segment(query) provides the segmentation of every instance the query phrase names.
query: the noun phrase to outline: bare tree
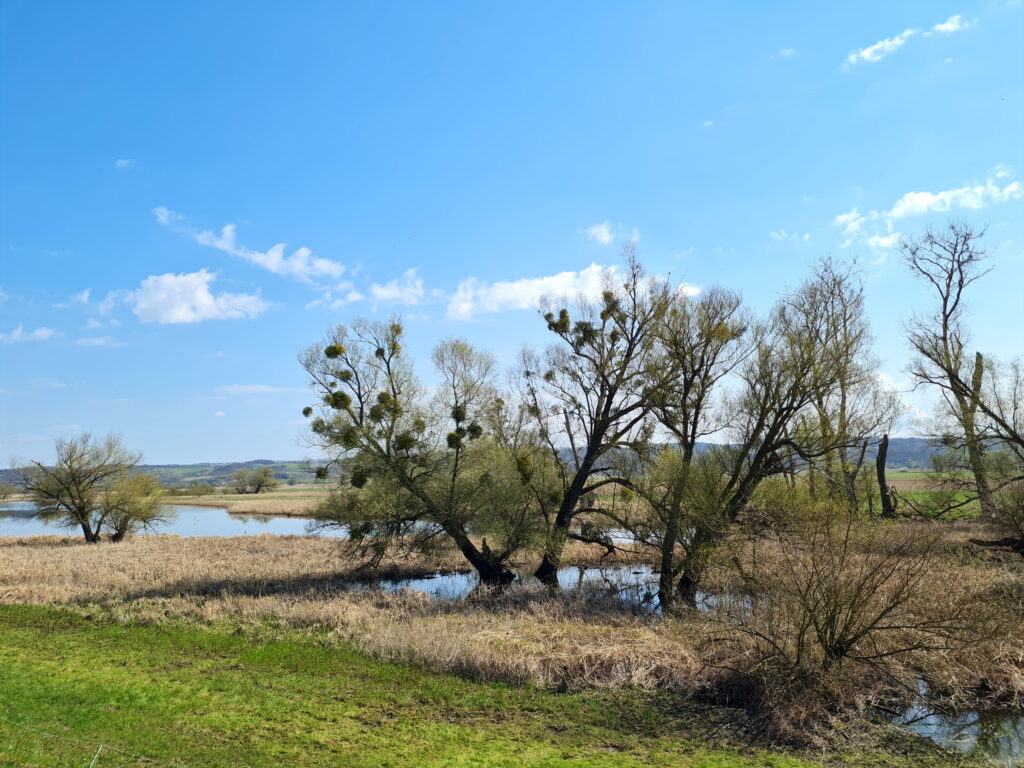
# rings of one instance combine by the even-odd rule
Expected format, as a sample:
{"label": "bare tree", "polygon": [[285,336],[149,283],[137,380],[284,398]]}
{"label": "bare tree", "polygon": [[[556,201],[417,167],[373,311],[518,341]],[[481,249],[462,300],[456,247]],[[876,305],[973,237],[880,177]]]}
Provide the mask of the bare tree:
{"label": "bare tree", "polygon": [[809,465],[809,479],[813,489],[818,479],[824,480],[826,493],[845,500],[850,509],[859,507],[858,478],[865,477],[865,461],[869,447],[892,428],[900,412],[900,400],[896,394],[884,388],[878,378],[879,363],[872,351],[873,339],[864,304],[864,281],[855,265],[844,265],[827,256],[814,266],[811,279],[802,292],[793,296],[797,309],[812,303],[822,312],[822,331],[827,341],[823,348],[832,351],[827,360],[834,369],[834,387],[818,389],[812,409],[798,420],[796,430],[819,436],[823,444],[831,447]]}
{"label": "bare tree", "polygon": [[974,489],[983,514],[991,515],[994,508],[985,459],[986,447],[981,423],[985,361],[980,352],[971,355],[967,348],[969,335],[964,323],[965,292],[971,285],[991,270],[985,265],[990,253],[979,246],[985,232],[962,222],[950,222],[943,230],[928,229],[916,239],[904,239],[900,245],[904,261],[913,273],[931,287],[937,299],[937,307],[930,315],[914,317],[907,325],[908,337],[916,356],[909,371],[919,384],[936,387],[942,394],[945,412],[955,423],[973,480]]}

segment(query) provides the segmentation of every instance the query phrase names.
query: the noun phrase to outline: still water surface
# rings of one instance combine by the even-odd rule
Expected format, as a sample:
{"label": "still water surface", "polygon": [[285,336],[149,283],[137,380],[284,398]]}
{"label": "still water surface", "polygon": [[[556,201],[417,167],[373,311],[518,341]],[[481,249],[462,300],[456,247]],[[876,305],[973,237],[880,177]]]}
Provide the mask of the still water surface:
{"label": "still water surface", "polygon": [[[176,534],[184,537],[256,535],[266,533],[278,535],[307,535],[308,519],[253,515],[231,514],[225,509],[221,508],[178,505],[167,505],[170,520],[155,527],[151,533]],[[80,535],[80,529],[63,527],[56,523],[44,521],[33,517],[33,504],[29,502],[0,502],[0,536]],[[330,531],[323,534],[331,536],[343,535],[342,531]]]}

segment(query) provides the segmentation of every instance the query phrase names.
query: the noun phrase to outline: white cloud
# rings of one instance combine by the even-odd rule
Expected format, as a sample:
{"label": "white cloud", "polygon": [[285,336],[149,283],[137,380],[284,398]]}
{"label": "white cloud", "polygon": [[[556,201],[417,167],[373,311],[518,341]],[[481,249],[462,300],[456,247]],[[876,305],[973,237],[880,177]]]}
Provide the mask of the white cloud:
{"label": "white cloud", "polygon": [[603,245],[610,245],[614,239],[614,235],[612,232],[610,221],[604,221],[582,230],[582,233],[589,239],[597,242]]}
{"label": "white cloud", "polygon": [[151,210],[158,222],[163,225],[168,225],[173,221],[179,220],[183,218],[183,216],[161,205]]}
{"label": "white cloud", "polygon": [[703,127],[708,128],[713,126],[717,123],[713,120],[706,120],[701,123],[702,128]]}
{"label": "white cloud", "polygon": [[119,158],[115,160],[115,166],[119,169],[128,169],[133,167],[137,164],[133,159],[123,158]]}
{"label": "white cloud", "polygon": [[769,233],[770,237],[778,241],[793,240],[791,241],[801,240],[805,242],[809,241],[810,237],[809,233],[800,234],[795,232],[788,232],[784,229],[777,231],[773,231]]}
{"label": "white cloud", "polygon": [[1000,179],[1012,177],[1016,174],[1016,169],[1011,165],[1003,163],[999,163],[991,170],[995,178]]}
{"label": "white cloud", "polygon": [[285,256],[286,244],[280,243],[263,252],[253,250],[237,243],[235,225],[230,224],[223,227],[219,235],[207,230],[196,235],[195,240],[200,244],[212,247],[260,266],[275,274],[292,277],[303,282],[310,282],[315,278],[339,278],[345,270],[345,266],[336,261],[314,256],[311,250],[305,247],[298,248],[289,256]]}
{"label": "white cloud", "polygon": [[971,27],[976,22],[970,21],[964,22],[962,16],[958,14],[950,17],[944,22],[938,23],[931,28],[930,33],[951,34],[955,32],[965,30]]}
{"label": "white cloud", "polygon": [[512,310],[535,309],[543,296],[581,295],[592,298],[600,295],[604,284],[603,279],[606,272],[614,273],[615,267],[606,268],[594,263],[582,270],[563,272],[550,276],[489,283],[470,278],[461,282],[449,302],[447,313],[449,318],[460,320],[471,320],[476,314]]}
{"label": "white cloud", "polygon": [[[984,183],[935,192],[909,192],[900,197],[888,211],[873,210],[861,215],[857,207],[846,213],[837,215],[831,222],[833,226],[841,227],[845,240],[840,247],[850,246],[856,239],[864,238],[869,246],[876,250],[892,248],[898,241],[900,233],[894,231],[894,222],[910,217],[933,213],[944,213],[956,209],[979,210],[991,204],[1020,200],[1024,199],[1024,185],[1017,181],[1000,184],[996,180],[1006,178],[1014,173],[1012,166],[1000,164],[993,169],[994,178],[987,179]],[[869,235],[864,225],[869,222],[884,224],[886,235],[877,231]]]}
{"label": "white cloud", "polygon": [[845,67],[850,67],[862,62],[877,62],[900,48],[913,36],[920,31],[915,29],[907,29],[893,37],[884,39],[862,49],[851,51],[845,62]]}
{"label": "white cloud", "polygon": [[893,232],[887,235],[872,235],[867,238],[867,244],[876,254],[876,258],[870,262],[870,266],[879,266],[887,260],[890,251],[894,249],[898,244],[902,236],[900,232]]}
{"label": "white cloud", "polygon": [[78,305],[82,306],[89,305],[91,289],[86,289],[79,293],[72,295],[67,302],[55,303],[53,308],[64,309]]}
{"label": "white cloud", "polygon": [[281,387],[259,384],[238,384],[222,386],[218,389],[229,395],[246,395],[277,394],[296,391],[292,388]]}
{"label": "white cloud", "polygon": [[798,52],[794,49],[790,48],[782,48],[778,53],[779,56],[783,58],[788,58],[793,56]]}
{"label": "white cloud", "polygon": [[48,340],[54,335],[55,330],[45,327],[39,327],[32,331],[25,332],[23,324],[19,323],[11,332],[6,334],[0,332],[0,342],[9,343]]}
{"label": "white cloud", "polygon": [[75,343],[79,345],[98,347],[112,347],[121,346],[121,343],[109,336],[101,336],[97,337],[85,337],[79,338]]}
{"label": "white cloud", "polygon": [[162,324],[191,323],[211,319],[253,318],[263,312],[271,306],[257,294],[212,293],[209,286],[217,278],[204,268],[197,272],[180,274],[169,273],[147,277],[139,288],[126,294],[126,302],[141,322],[154,322]]}
{"label": "white cloud", "polygon": [[357,289],[351,281],[343,281],[325,290],[322,298],[311,301],[305,305],[306,310],[322,306],[331,309],[337,309],[364,299],[365,295]]}
{"label": "white cloud", "polygon": [[223,411],[215,411],[214,414],[214,416],[218,417],[222,417],[225,415]]}
{"label": "white cloud", "polygon": [[862,49],[851,51],[844,63],[844,67],[848,68],[862,62],[876,62],[884,58],[905,45],[909,39],[919,34],[923,37],[931,37],[936,34],[946,35],[967,29],[974,25],[975,21],[964,21],[962,15],[955,15],[949,17],[946,21],[935,24],[930,29],[923,32],[919,29],[908,28],[901,33],[893,37],[884,39]]}
{"label": "white cloud", "polygon": [[867,243],[871,248],[880,250],[885,249],[893,249],[899,242],[902,234],[897,231],[887,235],[872,235],[867,238]]}
{"label": "white cloud", "polygon": [[[537,309],[542,299],[546,297],[575,297],[594,299],[600,296],[606,285],[606,279],[614,276],[617,271],[617,266],[606,267],[593,263],[580,271],[568,271],[548,276],[490,283],[470,277],[459,284],[447,307],[447,316],[451,319],[469,321],[479,314],[516,310]],[[700,291],[699,287],[683,283],[676,290],[687,295],[697,295]]]}
{"label": "white cloud", "polygon": [[419,303],[425,295],[423,280],[417,276],[417,268],[412,268],[405,271],[402,276],[383,284],[371,284],[369,291],[375,303],[394,303],[408,305],[414,305]]}
{"label": "white cloud", "polygon": [[101,315],[108,318],[118,303],[124,296],[125,291],[110,291],[99,304],[96,305],[96,311]]}
{"label": "white cloud", "polygon": [[1001,187],[990,179],[983,185],[968,186],[934,193],[930,192],[909,192],[899,199],[890,211],[884,215],[893,220],[934,212],[946,212],[958,207],[977,211],[989,204],[1021,199],[1024,195],[1024,188],[1018,180]]}

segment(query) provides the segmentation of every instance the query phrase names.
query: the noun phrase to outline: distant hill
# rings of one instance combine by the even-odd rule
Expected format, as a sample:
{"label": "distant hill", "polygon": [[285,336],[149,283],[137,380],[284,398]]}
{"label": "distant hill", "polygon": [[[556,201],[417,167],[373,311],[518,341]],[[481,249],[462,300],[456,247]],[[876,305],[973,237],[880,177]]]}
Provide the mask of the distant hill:
{"label": "distant hill", "polygon": [[[243,468],[251,469],[270,465],[280,483],[292,481],[301,484],[313,482],[315,478],[315,466],[304,461],[279,461],[263,459],[255,459],[246,462],[150,465],[139,465],[139,471],[154,474],[167,487],[187,486],[192,484],[207,483],[214,486],[225,486],[231,484],[231,475]],[[912,437],[908,438],[891,438],[886,462],[889,469],[912,469],[926,467],[930,464],[930,458],[934,450],[926,439]],[[12,470],[0,470],[0,481],[14,482],[17,478]],[[873,460],[876,452],[873,447],[868,453],[868,458]],[[700,447],[706,449],[712,445],[704,442]]]}
{"label": "distant hill", "polygon": [[[284,483],[291,481],[302,484],[313,482],[315,478],[315,466],[306,462],[297,460],[281,461],[262,459],[256,459],[244,462],[150,465],[139,465],[138,471],[153,474],[167,487],[176,487],[204,483],[216,486],[225,486],[231,484],[231,475],[241,469],[251,469],[267,466],[272,468],[279,482]],[[12,470],[0,470],[0,480],[12,482],[18,478]]]}

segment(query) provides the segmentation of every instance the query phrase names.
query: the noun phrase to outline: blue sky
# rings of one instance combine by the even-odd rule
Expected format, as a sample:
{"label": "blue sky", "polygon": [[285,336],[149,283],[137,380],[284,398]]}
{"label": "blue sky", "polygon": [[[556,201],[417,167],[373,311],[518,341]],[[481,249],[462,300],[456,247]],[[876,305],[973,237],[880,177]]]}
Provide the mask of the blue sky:
{"label": "blue sky", "polygon": [[301,457],[303,378],[294,356],[332,323],[361,316],[405,315],[412,349],[425,368],[433,342],[455,334],[492,349],[509,365],[522,344],[543,345],[547,334],[530,305],[541,292],[592,287],[598,267],[619,264],[619,248],[633,237],[649,270],[702,286],[727,284],[761,311],[824,252],[859,259],[869,276],[869,308],[885,373],[902,385],[907,351],[899,325],[927,299],[888,248],[898,233],[913,234],[952,215],[987,226],[997,269],[972,294],[972,320],[979,347],[1007,358],[1024,351],[1024,2],[654,2],[466,3],[36,2],[1,0],[0,9],[0,456],[48,456],[55,435],[116,430],[155,463]]}

